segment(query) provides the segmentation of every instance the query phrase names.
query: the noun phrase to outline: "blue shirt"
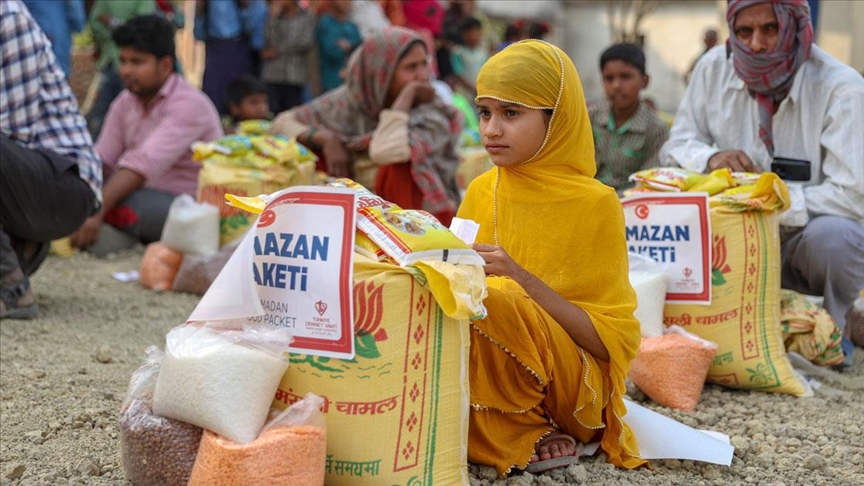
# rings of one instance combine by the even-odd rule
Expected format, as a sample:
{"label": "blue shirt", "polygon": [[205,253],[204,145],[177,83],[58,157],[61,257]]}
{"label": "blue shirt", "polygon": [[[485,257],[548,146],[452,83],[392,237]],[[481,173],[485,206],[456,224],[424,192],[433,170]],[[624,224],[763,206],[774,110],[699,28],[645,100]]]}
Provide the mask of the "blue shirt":
{"label": "blue shirt", "polygon": [[248,36],[251,49],[260,50],[264,47],[264,27],[268,13],[265,0],[250,0],[246,9],[240,9],[236,0],[211,0],[207,2],[204,16],[195,16],[194,34],[197,40],[206,41],[211,39],[228,40],[237,38],[244,34]]}
{"label": "blue shirt", "polygon": [[51,42],[53,51],[57,60],[68,79],[70,72],[70,61],[71,37],[73,32],[81,32],[85,26],[86,18],[83,0],[67,0],[51,2],[43,0],[23,0],[33,17]]}

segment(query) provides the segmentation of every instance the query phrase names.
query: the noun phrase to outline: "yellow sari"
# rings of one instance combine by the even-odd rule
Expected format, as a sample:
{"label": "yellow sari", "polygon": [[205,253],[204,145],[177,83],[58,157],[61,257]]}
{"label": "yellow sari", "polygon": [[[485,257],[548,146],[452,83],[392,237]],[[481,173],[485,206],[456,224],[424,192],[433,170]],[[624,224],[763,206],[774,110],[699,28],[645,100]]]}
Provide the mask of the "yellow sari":
{"label": "yellow sari", "polygon": [[593,179],[596,170],[592,132],[579,77],[570,59],[560,49],[539,40],[517,43],[494,56],[481,69],[477,83],[478,98],[491,98],[537,109],[554,109],[543,144],[536,154],[522,165],[492,169],[472,182],[457,215],[480,223],[478,243],[499,244],[519,264],[589,315],[610,356],[610,362],[601,361],[575,344],[565,330],[514,281],[505,277],[488,277],[487,318],[473,322],[470,369],[471,403],[468,455],[470,461],[494,466],[502,477],[514,467],[525,468],[539,440],[557,429],[583,443],[599,440],[611,464],[631,469],[647,463],[640,458],[635,437],[624,421],[624,380],[640,343],[639,326],[633,315],[636,305],[635,293],[629,283],[623,212],[614,190]]}

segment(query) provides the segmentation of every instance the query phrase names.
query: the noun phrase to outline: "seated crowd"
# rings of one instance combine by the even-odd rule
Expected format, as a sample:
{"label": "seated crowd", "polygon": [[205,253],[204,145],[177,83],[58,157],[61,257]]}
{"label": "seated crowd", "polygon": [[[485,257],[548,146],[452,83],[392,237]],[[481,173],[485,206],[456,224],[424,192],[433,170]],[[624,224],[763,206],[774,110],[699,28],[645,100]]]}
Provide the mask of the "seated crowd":
{"label": "seated crowd", "polygon": [[[515,26],[498,50],[491,48],[470,2],[455,2],[449,11],[426,9],[427,18],[412,12],[421,1],[405,2],[403,10],[385,12],[382,1],[372,12],[347,10],[344,2],[321,2],[317,29],[310,28],[312,14],[291,1],[251,2],[201,2],[195,27],[207,50],[203,92],[191,87],[178,71],[173,25],[162,15],[134,15],[110,32],[124,89],[110,104],[94,144],[49,41],[20,0],[0,2],[0,44],[3,60],[0,76],[0,251],[0,318],[28,318],[36,315],[36,301],[28,278],[42,262],[50,240],[70,235],[75,246],[99,255],[159,239],[173,197],[196,192],[199,165],[192,161],[191,142],[218,139],[238,121],[275,116],[271,132],[294,138],[317,153],[328,175],[354,177],[364,165],[377,169],[369,189],[402,207],[429,211],[446,226],[455,215],[481,223],[475,249],[486,261],[488,316],[472,322],[468,459],[506,474],[514,468],[538,471],[572,463],[576,442],[599,441],[610,463],[627,469],[644,466],[632,432],[624,421],[624,378],[640,343],[635,294],[629,282],[621,195],[632,172],[665,165],[705,172],[721,168],[757,173],[769,171],[776,156],[809,161],[810,181],[790,185],[795,213],[782,218],[782,286],[824,297],[825,307],[842,331],[848,310],[864,283],[864,112],[864,78],[815,45],[807,1],[728,1],[729,41],[706,52],[695,66],[671,129],[641,99],[649,80],[643,50],[634,44],[616,44],[603,51],[599,63],[606,100],[588,105],[576,67],[562,50],[537,38],[524,40]],[[472,181],[462,201],[455,180],[464,115],[453,99],[466,97],[494,168]],[[306,54],[318,45],[323,95],[309,99]],[[230,35],[258,17],[261,36]],[[848,365],[854,352],[848,338],[842,343]],[[236,63],[252,46],[261,56]],[[245,3],[250,12],[216,12]],[[561,260],[562,246],[574,257]]]}

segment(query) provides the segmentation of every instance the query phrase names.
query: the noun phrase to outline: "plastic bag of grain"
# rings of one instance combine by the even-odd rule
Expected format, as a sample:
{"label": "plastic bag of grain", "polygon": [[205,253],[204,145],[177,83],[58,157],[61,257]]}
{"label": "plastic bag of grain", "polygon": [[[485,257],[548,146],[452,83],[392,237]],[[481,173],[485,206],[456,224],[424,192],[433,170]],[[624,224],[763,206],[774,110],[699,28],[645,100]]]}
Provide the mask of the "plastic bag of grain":
{"label": "plastic bag of grain", "polygon": [[273,410],[273,418],[268,421],[258,438],[248,444],[237,444],[210,431],[205,431],[190,480],[189,486],[225,484],[323,485],[325,475],[326,445],[326,432],[324,416],[320,409],[325,401],[320,397],[309,392],[303,399],[283,411]]}
{"label": "plastic bag of grain", "polygon": [[139,274],[140,280],[142,286],[156,290],[167,290],[171,289],[178,270],[183,260],[183,254],[175,250],[169,248],[159,242],[155,242],[147,246],[141,262]]}
{"label": "plastic bag of grain", "polygon": [[673,325],[668,328],[662,336],[643,339],[636,357],[632,362],[629,377],[643,392],[660,405],[685,411],[694,411],[698,403],[709,368],[716,353],[717,345],[686,331],[681,327]]}
{"label": "plastic bag of grain", "polygon": [[653,337],[662,336],[664,329],[663,316],[667,290],[671,277],[668,266],[645,256],[630,252],[629,257],[629,280],[637,295],[637,308],[633,315],[640,323],[642,337]]}
{"label": "plastic bag of grain", "polygon": [[128,391],[121,407],[119,418],[119,434],[123,467],[128,479],[136,485],[152,485],[181,486],[187,484],[193,468],[201,439],[202,429],[196,426],[175,420],[154,415],[152,411],[152,396],[163,355],[158,348],[152,346],[146,349],[147,357],[144,364],[132,375]]}
{"label": "plastic bag of grain", "polygon": [[242,240],[242,237],[223,246],[215,255],[185,255],[173,282],[172,291],[193,293],[199,295],[204,295],[228,261]]}
{"label": "plastic bag of grain", "polygon": [[219,210],[216,206],[205,203],[197,203],[193,197],[187,194],[181,194],[172,201],[163,229],[160,240],[163,245],[185,254],[200,255],[210,255],[218,252],[220,240],[219,227],[220,223]]}
{"label": "plastic bag of grain", "polygon": [[217,330],[207,326],[185,325],[172,329],[166,337],[166,351],[154,392],[153,409],[156,414],[194,424],[219,434],[235,442],[246,444],[255,439],[265,423],[272,399],[288,364],[286,353],[291,341],[291,330],[264,325],[254,326],[245,324],[239,329],[221,328]]}

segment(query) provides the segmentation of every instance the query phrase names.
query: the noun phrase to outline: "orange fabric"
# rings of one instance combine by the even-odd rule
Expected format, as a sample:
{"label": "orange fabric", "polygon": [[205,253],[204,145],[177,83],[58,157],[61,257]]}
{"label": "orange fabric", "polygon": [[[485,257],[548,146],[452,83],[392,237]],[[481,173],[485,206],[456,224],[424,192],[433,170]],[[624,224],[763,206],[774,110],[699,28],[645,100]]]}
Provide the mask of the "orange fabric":
{"label": "orange fabric", "polygon": [[[386,200],[399,206],[404,209],[423,209],[423,195],[412,176],[410,162],[399,163],[380,166],[376,176],[374,192]],[[453,211],[445,210],[432,214],[445,226],[449,226],[454,215]]]}

